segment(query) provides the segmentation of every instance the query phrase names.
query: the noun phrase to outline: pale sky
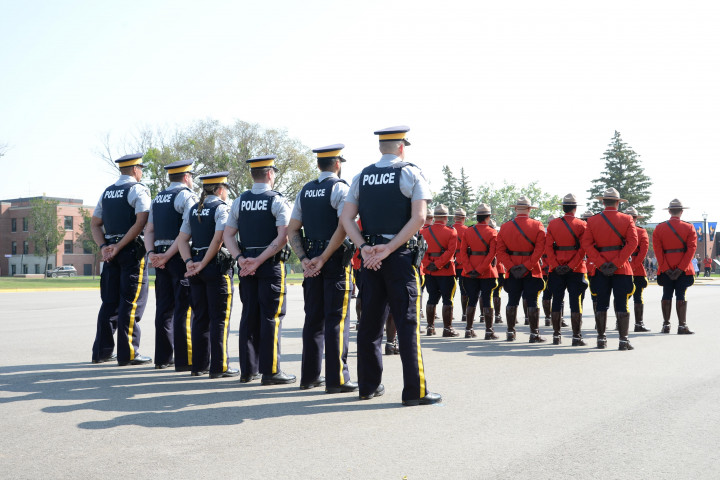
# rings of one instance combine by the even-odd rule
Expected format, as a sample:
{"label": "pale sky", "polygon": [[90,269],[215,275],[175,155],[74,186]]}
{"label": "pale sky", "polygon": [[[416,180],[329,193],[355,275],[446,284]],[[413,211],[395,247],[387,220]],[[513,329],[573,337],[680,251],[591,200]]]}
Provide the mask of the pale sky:
{"label": "pale sky", "polygon": [[473,2],[377,1],[125,1],[121,2],[2,0],[0,6],[0,144],[10,145],[1,161],[0,198],[43,195],[79,198],[92,205],[115,176],[96,154],[108,132],[118,145],[143,127],[177,128],[199,119],[212,118],[228,124],[237,119],[283,129],[311,148],[334,143],[346,143],[344,177],[348,178],[379,158],[374,130],[403,123],[411,127],[407,159],[421,166],[436,192],[442,187],[441,166],[449,163],[457,175],[463,166],[475,187],[488,181],[526,184],[536,179],[545,191],[562,196],[571,191],[584,200],[592,179],[604,168],[601,158],[616,129],[641,157],[645,171],[652,179],[656,222],[665,218],[668,202],[676,196],[691,208],[682,219],[700,221],[705,210],[709,221],[720,220],[717,174],[720,95],[720,2],[611,1],[597,2],[557,1]]}

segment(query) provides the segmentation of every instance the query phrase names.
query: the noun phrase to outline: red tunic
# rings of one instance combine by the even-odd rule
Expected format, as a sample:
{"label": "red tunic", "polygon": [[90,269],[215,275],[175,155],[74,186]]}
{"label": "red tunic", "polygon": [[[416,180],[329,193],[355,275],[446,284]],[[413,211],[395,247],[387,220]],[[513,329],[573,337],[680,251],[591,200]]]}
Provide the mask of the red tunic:
{"label": "red tunic", "polygon": [[455,222],[452,227],[455,228],[458,234],[458,248],[455,253],[455,262],[456,270],[461,270],[464,268],[461,261],[459,257],[460,250],[460,246],[463,236],[465,232],[469,227],[464,224],[465,223]]}
{"label": "red tunic", "polygon": [[[514,266],[522,264],[528,269],[533,277],[542,278],[542,273],[539,261],[544,251],[545,245],[545,231],[541,222],[530,218],[526,215],[518,215],[515,220],[526,236],[533,242],[534,246],[529,243],[511,221],[504,223],[501,227],[497,239],[496,255],[498,259],[508,270]],[[507,252],[530,252],[530,255],[511,255]],[[509,270],[506,274],[506,279],[510,275]]]}
{"label": "red tunic", "polygon": [[[625,246],[621,247],[622,241],[599,213],[587,219],[587,228],[581,240],[581,245],[585,250],[588,257],[598,268],[607,262],[611,262],[617,267],[616,274],[623,275],[633,275],[629,260],[632,252],[637,248],[638,242],[637,232],[632,217],[626,214],[619,212],[615,209],[606,208],[603,213],[625,239]],[[598,249],[604,249],[609,247],[613,249],[598,252]]]}
{"label": "red tunic", "polygon": [[581,245],[577,250],[565,250],[568,248],[576,246],[576,241],[572,234],[563,221],[564,219],[579,241],[585,232],[586,228],[586,222],[576,218],[571,214],[565,214],[564,217],[555,219],[550,222],[547,229],[545,247],[545,251],[550,270],[551,272],[560,265],[568,265],[574,272],[581,273],[587,273],[587,267],[584,259],[585,253]]}
{"label": "red tunic", "polygon": [[[422,264],[426,275],[439,276],[455,276],[456,272],[454,262],[453,262],[458,242],[457,231],[454,229],[442,223],[436,223],[424,230],[422,234],[428,245],[428,248],[423,259]],[[438,270],[430,272],[427,268],[430,263],[434,263]],[[437,239],[437,243],[431,233],[431,231]]]}
{"label": "red tunic", "polygon": [[[352,259],[352,267],[354,270],[358,270],[361,268],[360,249],[358,245]],[[362,231],[362,227],[360,219],[357,219],[357,224],[361,231]]]}
{"label": "red tunic", "polygon": [[649,249],[649,237],[647,231],[643,228],[636,226],[638,237],[638,245],[636,249],[632,254],[631,261],[631,265],[634,276],[647,276],[647,273],[644,267],[644,261]]}
{"label": "red tunic", "polygon": [[[671,217],[669,221],[672,226],[685,243],[685,247],[682,242],[673,232],[666,222],[660,223],[656,228],[653,234],[653,245],[658,263],[658,275],[670,269],[680,268],[688,275],[694,276],[695,272],[692,263],[692,258],[695,253],[697,246],[697,234],[693,226],[677,217]],[[680,250],[686,247],[686,252],[666,252],[669,250]]]}
{"label": "red tunic", "polygon": [[[459,251],[459,261],[464,266],[462,276],[469,277],[468,273],[474,270],[481,275],[474,278],[498,278],[498,272],[496,267],[492,265],[496,252],[497,230],[486,224],[478,224],[473,227],[466,227]],[[487,252],[487,255],[472,254],[472,252]]]}

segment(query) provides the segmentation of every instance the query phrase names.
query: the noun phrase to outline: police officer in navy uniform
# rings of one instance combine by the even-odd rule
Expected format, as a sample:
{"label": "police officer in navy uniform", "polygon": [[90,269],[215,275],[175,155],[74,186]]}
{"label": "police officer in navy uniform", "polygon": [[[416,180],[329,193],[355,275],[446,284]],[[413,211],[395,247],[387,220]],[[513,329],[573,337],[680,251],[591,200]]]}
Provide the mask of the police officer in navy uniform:
{"label": "police officer in navy uniform", "polygon": [[[441,401],[442,397],[427,390],[425,367],[422,356],[420,341],[420,278],[418,268],[422,255],[417,249],[416,235],[424,223],[428,200],[432,197],[428,184],[417,167],[404,161],[408,127],[398,126],[376,131],[379,136],[381,160],[367,167],[354,178],[341,215],[341,221],[351,240],[360,246],[364,267],[361,273],[363,277],[362,315],[357,335],[359,396],[363,401],[383,394],[381,345],[383,334],[382,313],[388,301],[396,324],[404,382],[402,401],[404,405],[434,404]],[[363,232],[359,230],[355,222],[358,212],[362,220]]]}
{"label": "police officer in navy uniform", "polygon": [[[281,326],[286,310],[286,293],[285,262],[289,255],[289,248],[285,248],[287,243],[287,228],[291,211],[286,199],[279,192],[272,190],[276,175],[275,154],[247,159],[254,183],[252,187],[233,202],[224,235],[226,245],[239,265],[239,289],[243,306],[240,324],[239,339],[241,377],[239,382],[246,383],[258,378],[262,374],[261,384],[266,385],[295,383],[296,377],[280,370],[280,344]],[[235,239],[239,233],[239,241]]]}
{"label": "police officer in navy uniform", "polygon": [[[300,389],[308,389],[326,385],[326,393],[354,392],[358,389],[357,384],[350,381],[347,359],[349,339],[349,326],[350,296],[352,285],[352,268],[351,261],[354,248],[346,239],[345,231],[338,221],[350,185],[340,178],[343,144],[335,144],[313,150],[317,155],[317,164],[321,172],[318,178],[306,184],[297,196],[288,228],[288,237],[291,246],[302,263],[304,274],[303,286],[305,310],[305,321],[303,329],[303,348],[300,385]],[[325,377],[320,376],[323,356],[323,343],[325,351]],[[304,233],[304,240],[300,231],[301,227]]]}
{"label": "police officer in navy uniform", "polygon": [[[140,182],[143,166],[141,153],[124,156],[116,160],[121,174],[117,182],[105,189],[93,213],[91,228],[93,238],[99,246],[104,263],[101,278],[101,292],[102,304],[98,315],[96,335],[92,351],[92,363],[101,363],[117,359],[119,366],[149,364],[153,359],[139,354],[140,334],[139,322],[144,311],[147,298],[148,280],[144,246],[140,236],[147,222],[151,199],[149,189]],[[118,334],[117,356],[113,355],[114,345],[114,336],[116,329]]]}
{"label": "police officer in navy uniform", "polygon": [[191,324],[192,320],[192,311],[190,307],[190,288],[189,280],[185,278],[186,268],[179,253],[176,240],[183,220],[183,214],[198,202],[198,198],[192,191],[193,183],[192,160],[180,160],[164,166],[169,175],[170,185],[154,198],[145,232],[145,246],[149,254],[148,261],[156,270],[155,289],[156,305],[155,328],[155,369],[163,369],[173,365],[178,372],[189,371],[192,364]]}
{"label": "police officer in navy uniform", "polygon": [[233,277],[232,258],[229,252],[223,246],[223,234],[228,215],[228,207],[226,203],[228,195],[227,179],[229,172],[225,171],[201,176],[203,190],[199,201],[184,213],[183,220],[177,240],[178,249],[187,267],[186,277],[190,278],[191,302],[194,312],[194,317],[191,330],[193,359],[190,375],[199,376],[209,372],[211,379],[233,377],[239,375],[239,370],[229,367],[228,341],[233,292]]}

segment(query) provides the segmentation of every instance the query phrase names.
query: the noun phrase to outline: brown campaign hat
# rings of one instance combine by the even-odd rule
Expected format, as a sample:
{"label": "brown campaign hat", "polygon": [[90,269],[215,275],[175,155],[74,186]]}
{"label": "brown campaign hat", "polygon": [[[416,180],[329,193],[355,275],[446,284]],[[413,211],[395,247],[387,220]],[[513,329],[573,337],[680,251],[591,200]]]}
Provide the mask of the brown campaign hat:
{"label": "brown campaign hat", "polygon": [[676,209],[687,209],[690,207],[683,206],[682,202],[678,199],[676,198],[671,201],[668,208],[663,209],[665,210]]}
{"label": "brown campaign hat", "polygon": [[426,217],[434,218],[434,214],[432,209],[429,207],[428,206]]}
{"label": "brown campaign hat", "polygon": [[435,207],[434,213],[434,217],[447,217],[449,216],[449,212],[448,208],[444,205],[443,204],[439,204],[439,205]]}
{"label": "brown campaign hat", "polygon": [[532,206],[530,201],[525,195],[519,197],[516,203],[517,204],[510,205],[511,208],[523,208],[536,209],[539,207],[533,206]]}
{"label": "brown campaign hat", "polygon": [[458,217],[458,216],[462,217],[466,217],[466,211],[462,208],[456,208],[454,212],[454,216]]}
{"label": "brown campaign hat", "polygon": [[586,211],[582,213],[580,218],[585,219],[587,219],[593,216],[594,214],[594,213],[590,211]]}
{"label": "brown campaign hat", "polygon": [[640,218],[644,218],[644,216],[643,215],[639,215],[638,211],[633,207],[628,207],[625,211],[624,213],[634,217]]}
{"label": "brown campaign hat", "polygon": [[480,203],[477,208],[475,212],[475,215],[490,215],[492,214],[490,205],[484,203]]}
{"label": "brown campaign hat", "polygon": [[557,205],[566,206],[577,206],[577,200],[575,195],[571,193],[568,193],[567,195],[563,197],[562,201],[563,202]]}
{"label": "brown campaign hat", "polygon": [[628,200],[620,198],[619,192],[615,188],[611,187],[606,190],[602,196],[595,197],[598,200],[614,200],[624,203]]}

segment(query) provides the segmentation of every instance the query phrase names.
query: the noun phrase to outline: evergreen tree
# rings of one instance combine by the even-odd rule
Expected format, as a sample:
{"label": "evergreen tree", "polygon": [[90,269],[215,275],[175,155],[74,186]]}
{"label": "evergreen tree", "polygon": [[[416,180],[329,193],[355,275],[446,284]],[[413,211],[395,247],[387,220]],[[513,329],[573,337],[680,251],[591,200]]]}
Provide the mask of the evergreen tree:
{"label": "evergreen tree", "polygon": [[647,219],[651,218],[655,207],[649,203],[652,180],[645,174],[638,154],[623,141],[619,132],[615,131],[613,138],[604,154],[605,168],[599,178],[593,180],[589,192],[588,205],[589,209],[595,213],[603,210],[602,202],[595,199],[601,196],[606,189],[612,187],[616,188],[622,198],[627,199],[629,203],[621,203],[619,207],[621,211],[631,205],[642,215]]}
{"label": "evergreen tree", "polygon": [[453,174],[448,165],[442,167],[442,171],[444,178],[444,183],[440,193],[433,198],[433,204],[442,204],[448,207],[448,209],[452,212],[457,205],[458,191],[458,179]]}
{"label": "evergreen tree", "polygon": [[469,216],[471,217],[470,210],[475,203],[475,196],[471,186],[469,177],[464,173],[464,168],[460,168],[460,176],[457,180],[457,207],[461,207],[467,211]]}

